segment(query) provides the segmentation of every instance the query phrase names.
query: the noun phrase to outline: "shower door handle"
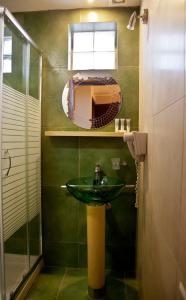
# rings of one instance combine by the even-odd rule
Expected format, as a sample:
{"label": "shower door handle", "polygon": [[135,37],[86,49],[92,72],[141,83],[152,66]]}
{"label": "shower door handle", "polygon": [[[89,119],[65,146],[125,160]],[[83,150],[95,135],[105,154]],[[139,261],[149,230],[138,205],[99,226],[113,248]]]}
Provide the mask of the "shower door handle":
{"label": "shower door handle", "polygon": [[5,175],[5,177],[8,177],[12,164],[11,157],[8,150],[9,149],[5,150],[5,154],[9,157],[7,157],[9,161],[9,166],[7,171]]}

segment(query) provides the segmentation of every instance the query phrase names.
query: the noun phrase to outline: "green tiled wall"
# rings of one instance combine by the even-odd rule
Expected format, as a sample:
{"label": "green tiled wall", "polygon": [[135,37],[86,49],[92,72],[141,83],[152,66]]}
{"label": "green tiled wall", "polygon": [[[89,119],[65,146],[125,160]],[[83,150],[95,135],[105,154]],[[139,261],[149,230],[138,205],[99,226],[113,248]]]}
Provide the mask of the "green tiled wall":
{"label": "green tiled wall", "polygon": [[[52,138],[43,136],[42,152],[43,160],[43,193],[42,197],[43,217],[43,235],[44,255],[46,264],[76,267],[86,266],[86,207],[72,198],[66,190],[59,188],[69,179],[74,177],[92,175],[96,163],[99,162],[107,175],[120,177],[130,184],[135,184],[135,166],[126,146],[120,138],[75,138],[60,137]],[[82,130],[70,122],[62,111],[61,100],[62,93],[65,83],[75,72],[67,71],[68,43],[68,24],[83,21],[87,21],[89,10],[70,10],[64,11],[38,12],[15,14],[19,21],[43,51],[44,62],[43,67],[42,114],[42,130]],[[135,31],[127,31],[126,26],[133,9],[129,8],[113,8],[111,9],[95,9],[99,21],[116,21],[118,25],[118,57],[119,65],[118,69],[111,72],[118,81],[122,90],[124,102],[119,116],[132,118],[132,129],[138,129],[138,79],[139,75],[138,58],[138,25]],[[107,212],[106,245],[106,252],[107,266],[126,271],[133,271],[135,266],[136,220],[136,210],[134,206],[135,194],[125,194],[112,203],[112,209]],[[127,166],[118,171],[113,171],[111,165],[111,157],[118,157],[128,162]],[[114,122],[101,130],[111,131],[114,127]]]}

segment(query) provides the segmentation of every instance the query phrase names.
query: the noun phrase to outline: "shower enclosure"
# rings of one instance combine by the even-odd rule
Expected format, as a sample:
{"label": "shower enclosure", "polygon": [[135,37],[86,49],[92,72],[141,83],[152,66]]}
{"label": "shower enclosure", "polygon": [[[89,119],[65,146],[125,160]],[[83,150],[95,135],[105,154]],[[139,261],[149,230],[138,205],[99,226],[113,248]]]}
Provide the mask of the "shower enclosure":
{"label": "shower enclosure", "polygon": [[42,59],[41,54],[37,46],[7,9],[0,7],[0,145],[1,149],[0,170],[1,173],[0,178],[0,300],[5,300],[12,299],[17,289],[23,281],[37,264],[42,252],[41,235],[40,180],[41,180],[40,169],[41,146],[40,142],[41,130],[41,77]]}

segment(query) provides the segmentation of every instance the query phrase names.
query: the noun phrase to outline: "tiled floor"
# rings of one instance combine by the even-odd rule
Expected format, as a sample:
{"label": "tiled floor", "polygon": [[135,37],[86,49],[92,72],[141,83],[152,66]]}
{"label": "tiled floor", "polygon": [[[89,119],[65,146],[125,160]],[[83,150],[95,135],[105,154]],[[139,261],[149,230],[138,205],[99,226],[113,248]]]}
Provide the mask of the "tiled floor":
{"label": "tiled floor", "polygon": [[[32,288],[26,299],[27,300],[75,300],[88,300],[89,298],[87,294],[87,269],[77,269],[67,268],[65,269],[53,267],[47,267],[39,276],[37,281]],[[103,300],[138,300],[137,284],[135,280],[127,279],[122,279],[116,278],[113,274],[108,272],[106,282],[107,293]]]}

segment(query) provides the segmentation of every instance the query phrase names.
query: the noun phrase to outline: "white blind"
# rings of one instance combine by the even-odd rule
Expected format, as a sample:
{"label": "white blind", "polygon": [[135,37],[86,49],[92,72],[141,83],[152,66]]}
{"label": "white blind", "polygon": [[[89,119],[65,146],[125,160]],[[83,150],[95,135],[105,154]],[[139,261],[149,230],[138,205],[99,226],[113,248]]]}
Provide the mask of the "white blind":
{"label": "white blind", "polygon": [[39,100],[33,98],[25,95],[6,85],[3,85],[2,121],[2,180],[3,184],[2,188],[3,200],[3,224],[4,240],[6,240],[27,222],[31,220],[39,213],[40,207],[40,117]]}

